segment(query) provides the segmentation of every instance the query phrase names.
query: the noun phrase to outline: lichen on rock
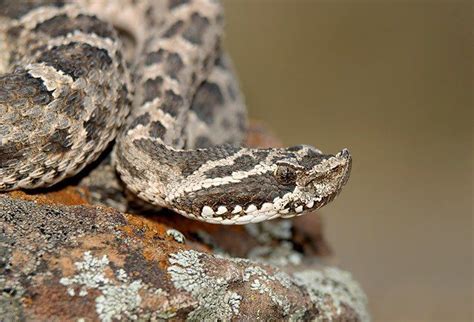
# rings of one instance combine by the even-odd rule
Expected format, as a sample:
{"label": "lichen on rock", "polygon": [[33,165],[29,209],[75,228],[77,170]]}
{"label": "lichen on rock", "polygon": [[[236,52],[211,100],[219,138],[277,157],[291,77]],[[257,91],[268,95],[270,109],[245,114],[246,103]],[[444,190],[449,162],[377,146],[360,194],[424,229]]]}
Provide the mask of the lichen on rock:
{"label": "lichen on rock", "polygon": [[322,315],[322,319],[331,321],[343,314],[345,310],[354,310],[356,317],[362,321],[369,321],[370,319],[367,310],[367,299],[365,294],[360,286],[352,277],[350,273],[335,267],[326,267],[320,270],[306,270],[293,273],[295,283],[307,290],[313,303],[318,307]]}
{"label": "lichen on rock", "polygon": [[[139,292],[144,286],[140,279],[129,282],[127,274],[123,269],[119,269],[116,273],[116,282],[106,276],[105,270],[109,267],[109,260],[105,254],[100,258],[96,258],[92,256],[91,252],[87,251],[84,255],[83,261],[74,263],[78,272],[71,277],[62,277],[59,282],[63,285],[67,286],[67,291],[70,296],[87,296],[89,288],[97,290],[102,294],[95,298],[96,306],[95,304],[96,311],[101,321],[108,322],[114,319],[123,319],[121,318],[133,319],[137,318],[136,311],[139,307],[141,299]],[[74,286],[80,286],[79,292],[76,292]]]}
{"label": "lichen on rock", "polygon": [[[245,259],[227,257],[202,253],[192,250],[186,250],[170,255],[168,271],[175,288],[189,292],[197,303],[195,309],[188,315],[188,320],[229,320],[236,317],[241,318],[283,319],[288,320],[310,319],[334,321],[350,317],[354,320],[369,321],[367,311],[365,295],[357,283],[351,278],[350,274],[335,268],[324,268],[320,270],[306,270],[298,272],[287,273],[275,267],[258,263]],[[254,315],[244,311],[249,307],[253,307]],[[260,316],[259,312],[272,312],[267,315]]]}
{"label": "lichen on rock", "polygon": [[[40,191],[0,193],[0,321],[32,320],[37,321],[107,321],[130,320],[150,321],[167,320],[195,320],[369,321],[366,298],[360,287],[347,272],[325,265],[324,259],[330,252],[323,235],[319,216],[310,215],[288,220],[273,221],[245,226],[220,226],[193,221],[165,210],[147,209],[130,201],[117,180],[104,187],[105,182],[116,179],[113,168],[104,163],[105,170],[94,169],[103,179],[89,178],[60,188],[46,189]],[[92,205],[86,201],[87,195],[102,206]]]}
{"label": "lichen on rock", "polygon": [[197,321],[204,320],[215,320],[222,319],[227,320],[238,315],[240,304],[242,297],[228,288],[230,279],[238,277],[236,276],[228,276],[228,278],[213,275],[207,272],[200,258],[202,254],[193,250],[189,250],[170,255],[169,261],[171,265],[168,269],[172,282],[176,288],[190,292],[194,298],[199,302],[198,306],[189,314],[188,319]]}

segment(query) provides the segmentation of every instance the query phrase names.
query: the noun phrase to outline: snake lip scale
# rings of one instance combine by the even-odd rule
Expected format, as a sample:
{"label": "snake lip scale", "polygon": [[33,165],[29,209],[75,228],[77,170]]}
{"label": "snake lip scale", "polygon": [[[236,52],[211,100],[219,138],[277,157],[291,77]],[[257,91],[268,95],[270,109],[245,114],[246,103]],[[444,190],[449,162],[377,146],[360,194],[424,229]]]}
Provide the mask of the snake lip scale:
{"label": "snake lip scale", "polygon": [[300,145],[287,148],[253,149],[241,146],[247,126],[245,106],[230,59],[222,47],[223,9],[217,0],[127,0],[105,1],[86,0],[68,1],[57,0],[9,1],[0,0],[0,191],[50,186],[78,173],[100,155],[111,141],[115,140],[112,159],[118,173],[128,189],[144,200],[158,206],[169,208],[189,218],[217,224],[243,224],[301,215],[322,207],[336,197],[348,180],[351,168],[351,154],[345,149],[333,156],[308,145]]}

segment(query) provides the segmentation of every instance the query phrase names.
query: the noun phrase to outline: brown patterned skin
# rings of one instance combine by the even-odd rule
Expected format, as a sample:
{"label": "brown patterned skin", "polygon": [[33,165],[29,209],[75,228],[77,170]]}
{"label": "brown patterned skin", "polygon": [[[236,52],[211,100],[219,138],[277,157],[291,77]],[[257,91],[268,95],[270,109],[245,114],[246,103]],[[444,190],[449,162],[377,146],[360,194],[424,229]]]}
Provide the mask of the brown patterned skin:
{"label": "brown patterned skin", "polygon": [[8,1],[5,6],[1,5],[0,32],[1,69],[0,85],[0,190],[9,190],[19,188],[33,188],[53,184],[79,171],[98,156],[115,136],[119,128],[124,122],[129,109],[130,101],[129,91],[131,87],[128,73],[124,67],[116,32],[110,25],[84,12],[79,7],[58,2],[42,5],[38,2],[18,2],[16,8],[14,2]]}
{"label": "brown patterned skin", "polygon": [[[58,1],[6,2],[0,12],[0,111],[0,190],[48,186],[75,174],[96,158],[117,135],[114,159],[117,169],[128,188],[143,199],[157,205],[170,208],[186,216],[213,223],[238,224],[299,215],[323,206],[337,195],[348,178],[352,160],[346,149],[335,155],[325,155],[310,146],[299,146],[286,149],[248,149],[239,147],[246,128],[245,109],[229,58],[219,49],[223,27],[222,6],[216,0],[128,0],[106,1],[83,0],[69,3]],[[133,46],[124,47],[112,25],[128,35]]]}

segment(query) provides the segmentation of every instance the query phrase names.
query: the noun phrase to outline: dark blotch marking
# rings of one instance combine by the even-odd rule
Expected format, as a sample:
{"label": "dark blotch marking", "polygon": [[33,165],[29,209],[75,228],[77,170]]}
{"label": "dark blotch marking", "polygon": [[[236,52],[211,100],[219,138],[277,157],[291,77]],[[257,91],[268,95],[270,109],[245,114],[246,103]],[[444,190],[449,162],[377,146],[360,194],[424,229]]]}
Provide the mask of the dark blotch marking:
{"label": "dark blotch marking", "polygon": [[204,175],[208,178],[213,178],[231,176],[233,172],[240,171],[248,171],[254,168],[258,164],[260,163],[260,160],[256,159],[251,156],[247,155],[243,155],[235,159],[232,165],[221,166],[217,166],[205,172]]}
{"label": "dark blotch marking", "polygon": [[239,148],[227,145],[223,145],[221,146],[216,146],[204,149],[192,150],[186,151],[180,159],[180,166],[183,176],[189,176],[197,170],[204,164],[209,161],[213,161],[222,159],[233,155],[238,152]]}
{"label": "dark blotch marking", "polygon": [[162,164],[170,166],[179,161],[176,160],[177,152],[167,149],[163,144],[147,139],[139,139],[133,141],[133,144],[140,150],[149,156],[153,160],[159,161]]}
{"label": "dark blotch marking", "polygon": [[190,24],[187,27],[183,33],[183,38],[196,45],[202,44],[202,38],[204,34],[206,29],[208,28],[210,24],[209,20],[205,17],[203,17],[197,13],[192,13]]}
{"label": "dark blotch marking", "polygon": [[108,24],[102,21],[95,16],[81,14],[74,18],[70,18],[65,14],[55,16],[37,25],[34,30],[36,32],[44,33],[53,37],[65,36],[70,33],[77,30],[86,33],[93,33],[101,37],[110,38],[114,38],[115,34]]}
{"label": "dark blotch marking", "polygon": [[167,58],[166,63],[166,68],[165,66],[166,73],[170,75],[171,78],[177,79],[178,77],[179,72],[181,71],[184,66],[183,62],[180,56],[176,53],[170,53]]}
{"label": "dark blotch marking", "polygon": [[117,110],[121,110],[125,109],[130,110],[130,108],[132,104],[131,100],[129,96],[129,91],[126,85],[122,84],[121,88],[119,89],[118,96],[115,103]]}
{"label": "dark blotch marking", "polygon": [[237,148],[225,145],[226,146],[218,146],[206,149],[178,151],[171,150],[162,144],[148,139],[141,139],[133,141],[133,144],[140,150],[150,156],[151,160],[156,160],[163,164],[171,166],[178,166],[184,176],[188,176],[192,174],[204,164],[209,161],[213,161],[225,158],[236,153],[239,149]]}
{"label": "dark blotch marking", "polygon": [[191,110],[195,112],[198,117],[204,122],[209,125],[213,123],[216,109],[224,104],[224,98],[220,89],[217,84],[204,81],[198,89],[195,95],[191,106]]}
{"label": "dark blotch marking", "polygon": [[190,0],[169,0],[168,5],[168,7],[170,10],[182,5],[185,4],[189,3]]}
{"label": "dark blotch marking", "polygon": [[115,153],[118,162],[123,165],[123,167],[127,169],[131,176],[135,178],[144,180],[146,179],[144,175],[143,171],[140,171],[124,157],[122,153],[120,148],[118,148]]}
{"label": "dark blotch marking", "polygon": [[153,121],[150,126],[149,134],[151,137],[158,138],[162,139],[166,131],[166,129],[160,121]]}
{"label": "dark blotch marking", "polygon": [[24,151],[25,147],[21,142],[10,142],[3,144],[0,143],[0,168],[6,168],[15,164],[21,160],[25,159],[25,155]]}
{"label": "dark blotch marking", "polygon": [[137,127],[138,125],[142,125],[145,126],[149,124],[150,120],[150,116],[148,112],[147,112],[143,114],[142,114],[134,119],[132,123],[130,125],[129,129],[133,129]]}
{"label": "dark blotch marking", "polygon": [[98,69],[103,70],[107,69],[112,64],[112,60],[105,49],[94,47],[88,44],[72,42],[72,43],[65,45],[55,46],[49,50],[44,52],[39,56],[38,61],[40,63],[42,62],[59,70],[70,76],[75,80],[82,76],[87,75],[90,70]]}
{"label": "dark blotch marking", "polygon": [[162,37],[166,38],[170,38],[176,35],[180,30],[184,24],[183,21],[179,20],[172,25],[163,33]]}
{"label": "dark blotch marking", "polygon": [[179,72],[184,68],[184,64],[181,58],[177,53],[169,52],[160,48],[158,51],[148,53],[145,58],[145,65],[147,66],[160,63],[163,63],[165,71],[169,76],[177,80]]}
{"label": "dark blotch marking", "polygon": [[43,146],[42,151],[45,152],[57,154],[58,153],[63,153],[69,151],[72,144],[70,139],[69,134],[67,129],[59,129],[54,132],[51,136],[46,139],[47,143]]}
{"label": "dark blotch marking", "polygon": [[150,66],[148,65],[153,65],[153,64],[162,62],[165,52],[163,49],[159,49],[158,51],[148,53],[145,58],[145,65]]}
{"label": "dark blotch marking", "polygon": [[86,94],[82,91],[74,90],[69,93],[64,99],[60,107],[60,111],[73,118],[79,120],[81,117],[84,110],[83,101]]}
{"label": "dark blotch marking", "polygon": [[169,114],[175,118],[178,114],[179,109],[183,106],[183,101],[182,97],[176,94],[171,90],[167,90],[164,95],[162,104],[161,109],[165,112]]}
{"label": "dark blotch marking", "polygon": [[14,73],[0,76],[0,104],[15,106],[21,103],[28,103],[31,105],[48,105],[53,99],[52,91],[48,91],[41,79],[33,77],[23,70],[18,70]]}
{"label": "dark blotch marking", "polygon": [[[12,126],[18,126],[20,130],[28,133],[28,129],[34,128],[41,125],[36,124],[34,118],[23,116],[19,113],[35,106],[44,106],[50,103],[53,99],[52,92],[48,91],[41,79],[35,78],[30,75],[24,70],[18,69],[13,73],[0,76],[0,105],[9,106],[10,112],[19,117],[13,122]],[[11,166],[16,163],[29,157],[30,148],[26,134],[16,142],[9,142],[2,144],[0,139],[0,167],[2,168]]]}
{"label": "dark blotch marking", "polygon": [[107,123],[107,119],[110,113],[104,106],[96,106],[96,109],[87,121],[83,122],[83,125],[86,131],[86,142],[93,141],[98,142],[102,134],[106,129]]}
{"label": "dark blotch marking", "polygon": [[10,39],[14,41],[15,40],[19,37],[21,33],[24,28],[22,25],[18,25],[18,26],[13,27],[9,29],[8,28],[7,35],[9,38]]}
{"label": "dark blotch marking", "polygon": [[159,76],[153,79],[147,79],[143,86],[144,92],[144,96],[142,104],[152,101],[157,97],[161,97],[162,96],[162,92],[163,78]]}
{"label": "dark blotch marking", "polygon": [[61,7],[65,5],[65,1],[54,0],[36,1],[20,1],[4,0],[0,0],[0,6],[1,10],[0,15],[15,19],[21,18],[24,15],[28,13],[28,12],[41,6],[50,5],[50,6]]}

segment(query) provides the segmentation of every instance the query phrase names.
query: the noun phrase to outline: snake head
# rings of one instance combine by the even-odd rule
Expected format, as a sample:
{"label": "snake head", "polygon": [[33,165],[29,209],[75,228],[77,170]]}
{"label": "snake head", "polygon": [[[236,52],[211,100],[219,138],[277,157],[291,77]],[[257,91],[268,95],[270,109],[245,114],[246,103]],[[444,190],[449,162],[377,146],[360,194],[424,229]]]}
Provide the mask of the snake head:
{"label": "snake head", "polygon": [[335,155],[327,155],[316,149],[310,146],[305,145],[301,145],[285,149],[291,153],[284,158],[275,162],[276,166],[274,176],[277,182],[283,186],[293,187],[293,189],[284,195],[274,200],[274,205],[282,217],[290,217],[302,214],[320,208],[334,199],[339,193],[348,180],[351,168],[351,156],[348,150],[344,149]]}
{"label": "snake head", "polygon": [[[348,179],[351,165],[350,153],[345,149],[335,155],[327,155],[310,146],[299,146],[283,149],[243,149],[222,146],[186,153],[186,158],[182,157],[186,184],[179,184],[169,193],[169,202],[175,205],[174,209],[185,216],[212,223],[229,224],[240,224],[253,223],[280,217],[286,218],[301,215],[319,208],[334,199]],[[203,156],[207,156],[208,160],[203,160]],[[179,158],[173,155],[173,160]]]}

